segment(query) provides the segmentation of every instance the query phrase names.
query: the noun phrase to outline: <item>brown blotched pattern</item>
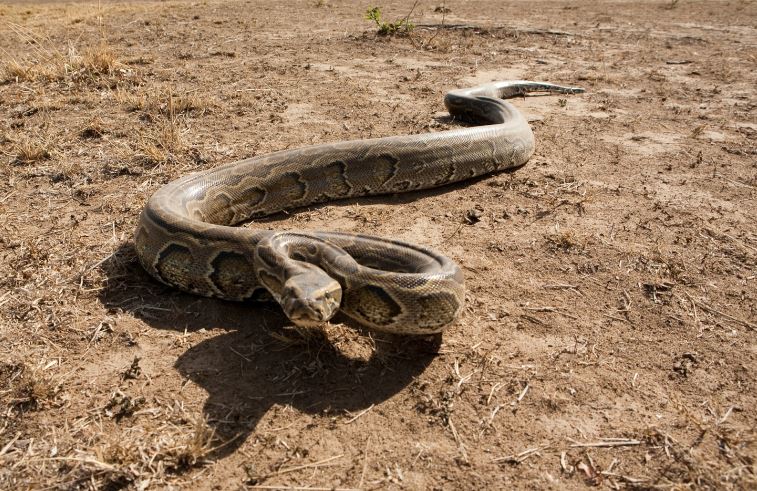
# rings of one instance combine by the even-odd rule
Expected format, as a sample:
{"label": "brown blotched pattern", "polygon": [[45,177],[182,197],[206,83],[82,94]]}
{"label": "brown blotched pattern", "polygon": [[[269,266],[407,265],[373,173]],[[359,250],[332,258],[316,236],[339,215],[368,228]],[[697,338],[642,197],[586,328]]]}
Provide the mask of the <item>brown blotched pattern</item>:
{"label": "brown blotched pattern", "polygon": [[352,234],[255,231],[230,227],[239,222],[334,199],[426,189],[525,164],[534,151],[534,138],[528,123],[514,107],[502,99],[535,91],[566,94],[579,92],[583,89],[526,81],[506,81],[449,92],[444,101],[451,115],[482,125],[443,132],[334,143],[290,150],[236,162],[176,180],[153,194],[142,214],[136,235],[138,257],[149,273],[165,283],[192,293],[232,300],[247,300],[262,284],[282,306],[292,322],[303,325],[329,320],[339,306],[337,298],[343,298],[341,311],[371,328],[403,334],[427,334],[441,331],[461,314],[464,304],[464,285],[459,268],[449,259],[433,251],[402,242]]}

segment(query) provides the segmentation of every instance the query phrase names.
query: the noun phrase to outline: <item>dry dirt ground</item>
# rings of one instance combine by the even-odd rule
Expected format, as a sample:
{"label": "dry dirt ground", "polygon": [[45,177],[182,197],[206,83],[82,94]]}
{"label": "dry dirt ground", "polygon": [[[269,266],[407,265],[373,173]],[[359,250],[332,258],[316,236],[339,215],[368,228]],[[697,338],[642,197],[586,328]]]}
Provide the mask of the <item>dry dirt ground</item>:
{"label": "dry dirt ground", "polygon": [[[370,4],[339,0],[265,1],[18,3],[0,4],[0,489],[234,489],[446,489],[519,488],[755,489],[757,277],[757,117],[757,7],[753,1],[555,2],[448,1],[426,2],[378,2],[387,22],[410,18],[416,29],[385,37],[363,16]],[[276,228],[332,228],[406,239],[439,249],[465,268],[468,311],[442,336],[426,339],[381,336],[336,323],[312,332],[293,329],[275,306],[238,305],[180,294],[151,280],[136,263],[131,238],[140,209],[151,192],[178,176],[242,158],[314,143],[443,130],[457,125],[445,116],[441,99],[448,89],[515,77],[584,86],[586,95],[519,98],[515,103],[529,118],[537,138],[536,154],[522,169],[428,192],[327,204],[248,226]]]}

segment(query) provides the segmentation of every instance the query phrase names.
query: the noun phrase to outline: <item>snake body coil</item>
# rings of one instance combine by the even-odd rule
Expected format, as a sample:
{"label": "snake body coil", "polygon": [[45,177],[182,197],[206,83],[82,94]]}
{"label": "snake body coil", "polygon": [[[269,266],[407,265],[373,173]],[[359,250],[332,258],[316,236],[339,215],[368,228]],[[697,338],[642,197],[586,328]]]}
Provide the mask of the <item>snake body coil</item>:
{"label": "snake body coil", "polygon": [[311,325],[329,320],[339,309],[360,323],[379,330],[408,334],[427,334],[439,332],[457,318],[464,307],[464,279],[456,263],[430,249],[394,240],[339,232],[266,231],[232,226],[243,221],[330,200],[432,188],[524,164],[534,151],[534,136],[525,118],[504,99],[530,92],[577,93],[583,89],[528,81],[507,81],[448,92],[444,102],[453,117],[481,125],[433,133],[331,143],[283,151],[231,163],[184,177],[163,186],[149,199],[139,219],[135,237],[136,253],[145,270],[163,283],[194,294],[238,301],[272,296],[297,325]]}

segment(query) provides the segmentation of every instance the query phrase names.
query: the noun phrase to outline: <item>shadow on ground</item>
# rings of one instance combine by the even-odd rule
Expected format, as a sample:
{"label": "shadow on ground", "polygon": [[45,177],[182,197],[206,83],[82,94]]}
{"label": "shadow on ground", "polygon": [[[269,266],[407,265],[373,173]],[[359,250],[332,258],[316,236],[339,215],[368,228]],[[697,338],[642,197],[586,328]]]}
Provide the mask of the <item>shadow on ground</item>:
{"label": "shadow on ground", "polygon": [[[108,281],[98,297],[109,310],[129,313],[154,328],[190,332],[206,329],[225,329],[226,333],[204,341],[192,347],[177,359],[175,366],[180,373],[205,389],[209,395],[204,407],[208,422],[225,444],[215,452],[215,457],[222,457],[234,452],[255,429],[261,419],[273,405],[289,405],[302,412],[312,414],[355,412],[383,402],[399,392],[427,368],[441,346],[441,335],[422,338],[366,332],[343,317],[334,319],[354,327],[358,333],[351,338],[328,337],[323,330],[308,330],[306,334],[291,328],[290,323],[276,304],[226,302],[184,294],[157,282],[144,271],[137,261],[132,242],[123,243],[100,267]],[[468,181],[410,193],[349,199],[308,208],[312,210],[327,206],[349,206],[358,202],[363,205],[389,203],[396,205],[458,189],[489,177],[483,176]],[[274,216],[255,221],[263,223],[280,219]],[[518,169],[507,169],[498,175],[509,175]],[[359,356],[353,356],[362,343],[364,349]]]}
{"label": "shadow on ground", "polygon": [[[435,355],[441,342],[441,335],[425,338],[401,337],[363,333],[340,343],[328,338],[323,331],[313,330],[306,334],[288,327],[288,321],[275,304],[242,304],[195,297],[177,292],[158,283],[147,275],[138,263],[131,243],[124,243],[101,267],[107,278],[107,285],[100,295],[101,302],[110,310],[128,312],[155,328],[192,332],[202,329],[226,329],[225,333],[204,341],[190,348],[176,360],[175,367],[180,373],[205,389],[209,395],[204,406],[206,418],[223,445],[215,451],[213,457],[220,458],[232,453],[243,444],[269,409],[275,405],[290,405],[297,410],[309,414],[343,414],[362,410],[385,401],[400,391],[425,370]],[[335,345],[360,346],[361,340],[367,356],[354,357]]]}

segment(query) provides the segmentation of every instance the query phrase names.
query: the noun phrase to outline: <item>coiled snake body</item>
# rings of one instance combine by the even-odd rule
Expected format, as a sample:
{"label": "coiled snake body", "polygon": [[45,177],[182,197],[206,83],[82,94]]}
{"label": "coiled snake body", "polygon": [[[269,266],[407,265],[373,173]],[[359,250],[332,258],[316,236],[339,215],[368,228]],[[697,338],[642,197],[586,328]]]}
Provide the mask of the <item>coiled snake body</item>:
{"label": "coiled snake body", "polygon": [[448,92],[444,102],[453,117],[481,125],[441,132],[324,144],[279,152],[234,162],[178,179],[159,189],[148,201],[140,217],[135,236],[136,251],[142,266],[163,283],[191,293],[237,301],[273,296],[294,324],[311,325],[329,320],[339,309],[360,323],[376,329],[407,334],[427,334],[439,332],[457,318],[464,307],[464,278],[454,261],[427,248],[394,240],[349,233],[252,230],[232,226],[256,217],[336,199],[410,191],[431,188],[524,164],[534,151],[534,136],[525,118],[504,99],[529,92],[576,93],[583,89],[526,81],[507,81]]}

